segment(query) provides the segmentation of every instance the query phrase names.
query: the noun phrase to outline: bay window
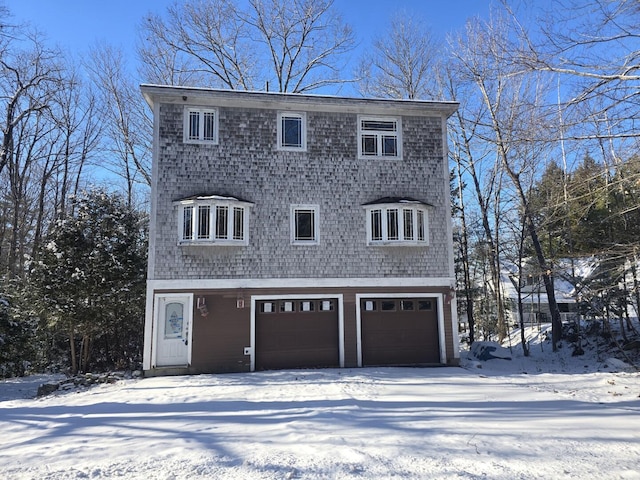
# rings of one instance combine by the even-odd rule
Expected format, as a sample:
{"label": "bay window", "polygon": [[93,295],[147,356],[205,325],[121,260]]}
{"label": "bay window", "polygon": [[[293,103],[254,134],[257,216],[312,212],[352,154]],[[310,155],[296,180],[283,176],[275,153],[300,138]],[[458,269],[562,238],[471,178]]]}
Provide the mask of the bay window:
{"label": "bay window", "polygon": [[179,205],[179,245],[248,245],[248,209],[254,204],[229,197],[211,195],[213,196],[204,196],[192,197],[175,202]]}
{"label": "bay window", "polygon": [[367,245],[390,245],[427,246],[428,240],[427,205],[418,201],[398,199],[398,201],[391,203],[387,202],[383,203],[375,202],[365,205],[367,233]]}

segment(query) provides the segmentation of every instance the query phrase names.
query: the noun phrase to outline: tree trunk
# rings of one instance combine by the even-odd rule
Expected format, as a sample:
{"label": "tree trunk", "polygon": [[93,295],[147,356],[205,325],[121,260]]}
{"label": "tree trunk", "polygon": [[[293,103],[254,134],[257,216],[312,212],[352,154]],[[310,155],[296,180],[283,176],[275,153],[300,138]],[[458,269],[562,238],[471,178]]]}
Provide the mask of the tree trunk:
{"label": "tree trunk", "polygon": [[69,332],[70,354],[71,373],[74,375],[78,373],[78,367],[76,350],[75,341],[75,337],[73,328],[71,328]]}

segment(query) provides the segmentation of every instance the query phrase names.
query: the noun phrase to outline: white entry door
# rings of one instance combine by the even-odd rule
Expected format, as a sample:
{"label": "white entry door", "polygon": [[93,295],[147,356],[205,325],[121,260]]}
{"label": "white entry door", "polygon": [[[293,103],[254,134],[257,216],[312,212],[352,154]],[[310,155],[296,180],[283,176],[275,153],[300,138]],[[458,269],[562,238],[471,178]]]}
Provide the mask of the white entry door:
{"label": "white entry door", "polygon": [[184,366],[190,364],[191,340],[191,314],[193,306],[193,295],[167,295],[156,297],[157,326],[156,345],[156,366]]}

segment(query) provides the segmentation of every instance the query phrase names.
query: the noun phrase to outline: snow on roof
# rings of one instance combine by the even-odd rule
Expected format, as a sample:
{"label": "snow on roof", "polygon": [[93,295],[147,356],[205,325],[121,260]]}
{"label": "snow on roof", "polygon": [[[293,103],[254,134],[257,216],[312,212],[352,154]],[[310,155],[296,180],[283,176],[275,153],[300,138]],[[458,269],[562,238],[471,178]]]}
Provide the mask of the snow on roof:
{"label": "snow on roof", "polygon": [[431,204],[415,199],[408,197],[383,197],[376,200],[362,204],[364,206],[383,204],[418,204],[428,206],[432,206]]}
{"label": "snow on roof", "polygon": [[253,203],[246,200],[237,197],[224,194],[199,194],[181,198],[176,200],[177,202],[193,200],[211,200],[234,201],[248,203]]}

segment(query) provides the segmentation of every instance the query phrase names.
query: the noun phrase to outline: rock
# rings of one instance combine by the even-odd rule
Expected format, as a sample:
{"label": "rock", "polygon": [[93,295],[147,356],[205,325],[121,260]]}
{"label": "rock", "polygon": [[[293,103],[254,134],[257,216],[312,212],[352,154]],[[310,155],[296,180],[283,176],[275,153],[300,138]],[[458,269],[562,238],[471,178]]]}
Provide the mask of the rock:
{"label": "rock", "polygon": [[640,340],[633,340],[623,345],[623,350],[627,350],[640,349]]}
{"label": "rock", "polygon": [[511,354],[508,349],[505,348],[494,342],[474,342],[471,347],[471,352],[476,359],[484,361],[494,359],[498,359],[511,360]]}
{"label": "rock", "polygon": [[57,383],[44,383],[46,384],[41,384],[38,388],[36,396],[39,397],[48,395],[58,390],[59,388],[59,384]]}

